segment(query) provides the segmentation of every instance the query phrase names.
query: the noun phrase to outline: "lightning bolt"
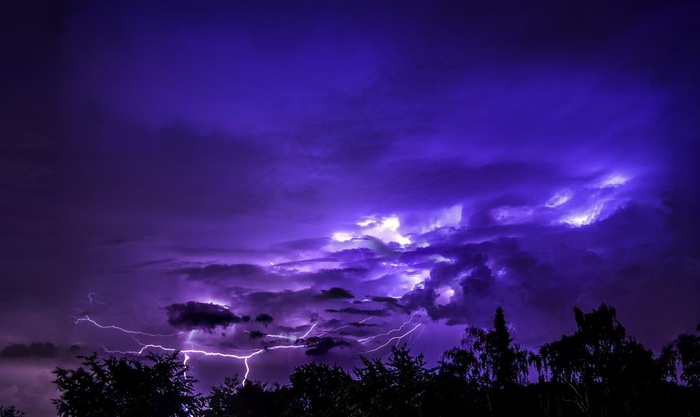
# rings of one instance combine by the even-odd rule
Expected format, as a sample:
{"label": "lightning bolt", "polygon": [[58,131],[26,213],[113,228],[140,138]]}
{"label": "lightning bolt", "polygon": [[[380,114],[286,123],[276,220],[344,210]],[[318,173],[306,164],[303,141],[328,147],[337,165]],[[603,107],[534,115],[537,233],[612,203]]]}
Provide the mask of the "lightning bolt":
{"label": "lightning bolt", "polygon": [[358,342],[363,344],[372,340],[378,337],[389,336],[394,333],[402,331],[404,327],[408,326],[413,320],[415,316],[419,314],[418,312],[414,312],[408,320],[403,323],[400,327],[391,330],[385,333],[374,335],[366,338],[358,339]]}
{"label": "lightning bolt", "polygon": [[[87,315],[80,317],[71,317],[74,321],[76,327],[82,323],[88,324],[104,330],[113,330],[129,335],[138,345],[140,349],[132,350],[115,350],[102,346],[103,351],[110,354],[134,355],[139,356],[150,350],[158,350],[166,352],[179,352],[183,358],[183,364],[186,365],[196,357],[216,357],[242,361],[245,367],[245,373],[241,382],[241,386],[245,385],[251,373],[251,359],[267,351],[287,349],[287,350],[308,348],[307,344],[298,341],[308,338],[318,325],[318,321],[314,320],[304,334],[298,336],[287,334],[277,334],[265,335],[270,338],[288,340],[289,343],[240,352],[223,351],[207,349],[196,346],[191,339],[197,334],[195,330],[178,332],[169,334],[151,333],[130,329],[114,325],[101,324]],[[356,340],[363,345],[379,337],[390,337],[385,342],[375,348],[366,350],[365,353],[375,352],[394,342],[398,342],[414,332],[424,324],[418,323],[408,328],[419,313],[417,312],[412,314],[410,318],[398,327],[387,332]],[[145,343],[136,337],[171,338],[187,334],[187,338],[181,342],[186,345],[190,348],[176,347],[171,344]],[[332,333],[352,325],[346,324],[339,327],[319,333],[318,337]],[[358,323],[364,323],[373,317],[367,317]]]}
{"label": "lightning bolt", "polygon": [[318,322],[314,322],[310,327],[305,334],[301,336],[287,335],[270,334],[266,334],[265,337],[283,339],[289,340],[293,342],[295,342],[300,339],[304,339],[308,337],[308,336],[311,332],[316,327],[317,323]]}
{"label": "lightning bolt", "polygon": [[98,323],[86,315],[86,316],[78,318],[79,317],[70,317],[75,320],[76,327],[80,322],[88,322],[97,327],[103,329],[111,329],[120,331],[127,334],[134,335],[140,335],[152,337],[174,337],[179,336],[187,332],[180,332],[172,334],[156,334],[143,332],[139,331],[129,330],[118,326],[110,325],[102,325]]}
{"label": "lightning bolt", "polygon": [[115,350],[111,350],[101,346],[106,353],[114,354],[135,355],[139,356],[150,349],[156,349],[168,352],[181,352],[184,356],[183,365],[191,358],[189,354],[198,354],[204,356],[210,356],[227,358],[239,360],[243,360],[246,371],[241,383],[243,387],[248,379],[251,370],[248,360],[268,350],[291,349],[305,348],[305,345],[282,345],[262,348],[245,355],[232,353],[227,353],[215,351],[211,351],[200,349],[181,349],[165,346],[158,344],[145,344],[134,338],[134,340],[142,347],[138,350],[131,351]]}
{"label": "lightning bolt", "polygon": [[[103,351],[111,354],[134,355],[139,356],[150,349],[156,349],[168,352],[173,352],[178,351],[184,355],[183,365],[191,359],[191,355],[197,355],[219,357],[234,359],[243,361],[245,366],[246,371],[241,383],[241,387],[245,385],[251,371],[249,360],[254,357],[268,350],[293,349],[306,348],[307,346],[303,344],[280,345],[267,347],[255,350],[247,354],[240,354],[230,353],[200,349],[195,349],[192,342],[190,340],[195,331],[185,332],[180,332],[173,334],[156,334],[126,329],[118,326],[108,325],[103,325],[87,316],[79,318],[72,317],[75,321],[76,326],[82,322],[87,322],[101,329],[110,329],[119,331],[126,334],[132,335],[133,340],[140,346],[140,350],[119,350],[109,349],[102,345]],[[138,335],[152,337],[171,337],[178,336],[189,333],[186,341],[193,347],[189,349],[182,349],[160,344],[148,343],[144,343],[138,340],[134,335]],[[288,337],[293,341],[306,338],[313,330],[316,326],[318,322],[314,322],[306,332],[300,337],[293,339],[293,335]]]}
{"label": "lightning bolt", "polygon": [[[329,333],[335,332],[352,325],[352,323],[350,323],[342,326],[338,327],[337,328],[325,331],[319,334],[318,336],[321,337]],[[368,317],[364,319],[360,321],[359,322],[359,323],[363,323],[371,319],[373,317]]]}
{"label": "lightning bolt", "polygon": [[98,304],[107,305],[103,302],[99,301],[95,301],[93,297],[97,295],[95,292],[89,292],[87,295],[89,301],[88,304]]}
{"label": "lightning bolt", "polygon": [[[187,362],[189,361],[190,357],[189,355],[185,353],[184,356],[183,365],[187,366]],[[184,372],[183,374],[186,378],[187,376],[187,372]]]}
{"label": "lightning bolt", "polygon": [[243,360],[246,371],[243,379],[241,383],[242,387],[244,385],[250,373],[249,359],[264,352],[264,348],[256,350],[251,353],[244,355],[199,349],[181,349],[155,344],[145,344],[135,339],[134,340],[142,347],[138,350],[134,351],[110,350],[103,347],[104,351],[111,354],[116,354],[135,355],[139,356],[150,349],[156,349],[168,352],[173,352],[178,351],[183,354],[185,358],[182,364],[185,364],[190,358],[189,354],[197,354],[205,356],[210,356],[227,358],[239,360]]}
{"label": "lightning bolt", "polygon": [[388,341],[381,345],[373,349],[365,351],[365,353],[369,353],[374,352],[388,345],[393,341],[396,340],[398,345],[398,341],[399,341],[413,332],[417,329],[422,326],[422,323],[419,323],[411,329],[399,336],[391,337]]}

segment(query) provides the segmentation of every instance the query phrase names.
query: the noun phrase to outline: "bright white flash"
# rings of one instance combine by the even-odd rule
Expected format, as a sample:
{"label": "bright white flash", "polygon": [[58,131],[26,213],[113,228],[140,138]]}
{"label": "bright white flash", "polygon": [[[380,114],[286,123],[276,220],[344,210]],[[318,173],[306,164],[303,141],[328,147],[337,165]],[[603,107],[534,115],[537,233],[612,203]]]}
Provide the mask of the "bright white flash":
{"label": "bright white flash", "polygon": [[430,269],[422,269],[420,270],[410,270],[405,272],[402,276],[402,282],[401,291],[407,292],[415,289],[421,287],[426,280],[430,277]]}
{"label": "bright white flash", "polygon": [[600,183],[599,188],[605,188],[618,187],[624,185],[629,181],[629,177],[621,174],[613,174],[608,177]]}
{"label": "bright white flash", "polygon": [[352,234],[345,232],[334,232],[332,236],[333,240],[337,241],[338,242],[346,242],[352,240],[353,238]]}
{"label": "bright white flash", "polygon": [[436,291],[437,296],[435,300],[435,305],[445,305],[450,303],[451,299],[455,293],[454,289],[448,286],[441,286]]}
{"label": "bright white flash", "polygon": [[366,227],[370,225],[375,223],[377,221],[375,216],[367,216],[362,220],[356,223],[358,226],[362,227]]}
{"label": "bright white flash", "polygon": [[573,193],[568,189],[555,193],[545,204],[546,207],[552,208],[560,206],[566,203],[573,197]]}
{"label": "bright white flash", "polygon": [[411,238],[402,235],[398,230],[400,226],[400,220],[395,214],[382,219],[381,223],[367,231],[366,234],[376,237],[386,242],[396,242],[402,245],[406,245],[411,243]]}
{"label": "bright white flash", "polygon": [[381,222],[383,228],[388,230],[395,231],[399,228],[400,224],[398,217],[394,216],[390,216],[384,219],[383,218],[382,224]]}
{"label": "bright white flash", "polygon": [[221,307],[228,309],[231,307],[228,305],[223,301],[214,299],[215,298],[209,298],[207,299],[201,300],[200,302],[208,304],[212,304]]}
{"label": "bright white flash", "polygon": [[395,215],[391,215],[386,217],[378,218],[375,216],[369,216],[356,223],[362,230],[356,233],[345,232],[343,231],[333,233],[332,239],[337,242],[347,242],[351,240],[365,235],[375,237],[385,242],[395,242],[404,245],[412,243],[410,238],[401,234],[399,230],[401,224],[399,218]]}
{"label": "bright white flash", "polygon": [[577,227],[588,225],[592,223],[597,220],[603,210],[605,205],[605,201],[600,201],[593,207],[583,212],[576,213],[565,217],[562,219],[562,223]]}
{"label": "bright white flash", "polygon": [[456,205],[440,210],[429,215],[426,222],[420,228],[420,233],[426,233],[445,227],[457,227],[460,225],[462,218],[462,213],[463,209],[462,205]]}

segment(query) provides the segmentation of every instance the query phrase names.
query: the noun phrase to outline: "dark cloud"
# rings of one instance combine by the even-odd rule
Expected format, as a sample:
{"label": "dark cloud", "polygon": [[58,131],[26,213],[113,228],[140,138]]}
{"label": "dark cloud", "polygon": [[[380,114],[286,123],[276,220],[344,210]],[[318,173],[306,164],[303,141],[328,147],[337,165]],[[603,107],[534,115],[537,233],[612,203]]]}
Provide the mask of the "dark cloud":
{"label": "dark cloud", "polygon": [[129,243],[133,240],[129,239],[123,238],[110,238],[112,239],[107,239],[100,242],[102,245],[107,246],[115,246],[124,245]]}
{"label": "dark cloud", "polygon": [[[406,312],[410,310],[407,307],[401,304],[397,298],[393,297],[375,296],[371,296],[370,300],[377,303],[385,304],[389,309],[393,309],[395,311],[402,312]],[[364,300],[357,300],[356,303],[362,303],[367,302]]]}
{"label": "dark cloud", "polygon": [[319,299],[329,300],[334,299],[351,299],[355,296],[349,291],[345,289],[338,287],[333,287],[327,290],[321,290],[320,294],[316,296]]}
{"label": "dark cloud", "polygon": [[354,322],[350,322],[352,323],[348,323],[349,326],[358,328],[367,327],[376,327],[380,326],[378,324],[370,323]]}
{"label": "dark cloud", "polygon": [[260,331],[254,330],[249,332],[249,337],[252,339],[260,339],[265,337],[266,335],[266,334]]}
{"label": "dark cloud", "polygon": [[58,356],[59,350],[53,343],[47,342],[33,342],[28,345],[24,344],[14,344],[3,348],[0,352],[0,357],[7,358],[26,358],[30,357],[47,358],[54,358]]}
{"label": "dark cloud", "polygon": [[287,311],[296,309],[298,306],[303,305],[314,299],[315,293],[310,289],[304,289],[296,291],[291,290],[275,291],[255,291],[246,293],[244,297],[245,303],[253,308],[259,308],[259,306],[263,306],[271,311],[275,311],[276,314],[285,314]]}
{"label": "dark cloud", "polygon": [[211,264],[200,268],[194,267],[184,268],[174,271],[174,273],[185,274],[189,279],[198,280],[222,279],[248,277],[265,273],[265,270],[260,266],[252,264]]}
{"label": "dark cloud", "polygon": [[261,323],[267,326],[268,325],[273,322],[274,318],[270,315],[265,313],[261,313],[256,316],[255,320],[256,322]]}
{"label": "dark cloud", "polygon": [[310,250],[314,250],[324,246],[328,244],[331,239],[324,237],[322,238],[312,238],[300,239],[293,241],[278,243],[271,246],[271,250],[274,251],[278,250],[284,252],[291,250],[296,251]]}
{"label": "dark cloud", "polygon": [[[488,309],[505,301],[533,297],[543,297],[546,286],[547,278],[552,276],[551,268],[541,263],[531,254],[522,250],[519,241],[513,238],[499,238],[491,241],[458,245],[448,244],[425,248],[414,254],[407,254],[406,259],[423,263],[425,267],[430,267],[430,276],[418,287],[403,296],[402,301],[411,310],[424,309],[433,320],[444,320],[448,324],[465,324],[478,315],[482,308]],[[431,266],[427,265],[421,260],[439,254],[442,260]],[[500,279],[494,276],[493,268],[497,268],[504,278]],[[527,286],[535,281],[539,287]],[[539,308],[544,308],[545,304],[538,303]],[[541,276],[530,278],[534,273]],[[545,276],[544,271],[550,271]]]}
{"label": "dark cloud", "polygon": [[161,265],[165,265],[170,264],[175,262],[177,260],[174,258],[166,258],[162,259],[158,259],[141,262],[132,266],[135,268],[142,268]]}
{"label": "dark cloud", "polygon": [[460,283],[466,295],[473,294],[477,296],[485,295],[494,281],[491,269],[487,266],[482,264],[476,266],[462,279]]}
{"label": "dark cloud", "polygon": [[306,342],[307,349],[305,353],[309,356],[320,356],[324,355],[333,348],[338,347],[344,347],[351,346],[351,344],[344,340],[331,337],[313,337],[308,339],[304,342]]}
{"label": "dark cloud", "polygon": [[166,307],[168,319],[168,323],[174,327],[188,330],[199,329],[211,331],[217,326],[225,328],[233,324],[240,322],[241,318],[237,316],[226,307],[210,303],[206,303],[190,301],[182,304],[176,303],[172,304]]}
{"label": "dark cloud", "polygon": [[365,268],[350,267],[346,268],[324,269],[310,273],[306,273],[301,276],[302,278],[306,278],[312,281],[320,284],[329,283],[340,283],[354,279],[362,278],[368,271]]}
{"label": "dark cloud", "polygon": [[339,309],[326,309],[327,312],[333,313],[352,314],[356,315],[377,316],[385,316],[389,315],[388,310],[382,309],[361,309],[353,307],[346,307]]}
{"label": "dark cloud", "polygon": [[375,296],[371,297],[372,302],[373,301],[382,303],[386,303],[391,305],[398,304],[398,300],[397,299],[392,297],[378,296]]}
{"label": "dark cloud", "polygon": [[361,261],[366,262],[373,260],[378,256],[375,251],[370,248],[364,247],[359,247],[361,248],[344,249],[333,253],[333,258],[338,260],[342,262],[357,262]]}

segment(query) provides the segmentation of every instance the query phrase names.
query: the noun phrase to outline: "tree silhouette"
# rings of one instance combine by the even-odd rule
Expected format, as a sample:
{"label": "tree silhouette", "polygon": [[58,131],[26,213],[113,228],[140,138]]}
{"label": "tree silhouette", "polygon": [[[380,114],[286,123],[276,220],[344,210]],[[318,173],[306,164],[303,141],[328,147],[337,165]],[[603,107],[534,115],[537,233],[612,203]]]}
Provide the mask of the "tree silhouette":
{"label": "tree silhouette", "polygon": [[0,404],[0,417],[24,417],[25,413],[16,409],[14,406],[1,406]]}
{"label": "tree silhouette", "polygon": [[290,406],[294,411],[293,415],[308,416],[347,416],[351,414],[352,397],[356,391],[355,382],[348,373],[338,366],[332,366],[322,363],[310,363],[295,368],[289,379],[291,383],[290,392],[293,398]]}
{"label": "tree silhouette", "polygon": [[494,314],[493,329],[488,331],[474,327],[467,328],[460,346],[447,351],[439,363],[438,371],[443,381],[447,378],[462,381],[466,389],[470,389],[472,393],[466,400],[472,403],[475,410],[482,409],[487,409],[489,414],[495,414],[494,399],[498,398],[500,403],[504,403],[503,391],[507,389],[511,390],[517,386],[527,381],[529,364],[531,353],[521,349],[519,345],[514,343],[506,322],[504,310],[498,306]]}
{"label": "tree silhouette", "polygon": [[678,358],[680,362],[682,371],[681,374],[681,380],[691,387],[700,388],[700,336],[691,334],[681,334],[677,339],[675,343],[678,354]]}
{"label": "tree silhouette", "polygon": [[188,367],[178,360],[179,352],[168,355],[150,354],[144,358],[151,364],[144,363],[141,359],[118,358],[113,356],[98,360],[97,355],[81,356],[82,366],[75,370],[56,368],[52,373],[57,377],[54,381],[60,392],[60,397],[52,400],[60,417],[140,417],[144,416],[157,417],[192,417],[201,415],[202,398],[194,392],[194,379],[186,375]]}
{"label": "tree silhouette", "polygon": [[280,415],[281,409],[287,406],[280,401],[282,390],[277,384],[270,387],[259,381],[248,381],[244,384],[240,383],[237,375],[225,378],[224,383],[212,388],[207,399],[207,408],[204,412],[204,417],[263,417]]}
{"label": "tree silhouette", "polygon": [[364,366],[353,369],[359,380],[357,397],[360,415],[367,416],[374,416],[417,417],[425,415],[423,408],[423,397],[431,379],[431,372],[425,367],[426,363],[423,355],[412,356],[405,344],[400,347],[392,347],[391,354],[386,364],[379,359],[370,360],[364,357],[361,358]]}
{"label": "tree silhouette", "polygon": [[503,309],[499,307],[495,310],[493,330],[487,331],[474,327],[466,328],[466,334],[461,343],[461,347],[451,349],[443,355],[440,370],[469,381],[481,389],[499,389],[526,382],[528,375],[529,353],[521,349],[519,345],[514,344],[509,330],[507,326]]}
{"label": "tree silhouette", "polygon": [[639,343],[627,336],[625,328],[617,321],[615,309],[603,304],[588,314],[578,308],[574,308],[577,330],[572,336],[563,336],[560,340],[543,345],[540,350],[544,370],[553,383],[569,386],[565,397],[576,405],[582,414],[589,416],[628,415],[640,416],[652,408],[650,392],[664,380],[664,371],[658,362],[654,360],[652,352],[646,349]]}

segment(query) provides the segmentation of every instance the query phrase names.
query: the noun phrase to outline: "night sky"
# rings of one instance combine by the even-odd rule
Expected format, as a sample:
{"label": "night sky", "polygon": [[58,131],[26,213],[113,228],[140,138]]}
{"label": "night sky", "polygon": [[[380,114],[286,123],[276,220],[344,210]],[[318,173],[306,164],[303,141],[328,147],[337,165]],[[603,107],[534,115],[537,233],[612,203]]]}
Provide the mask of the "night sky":
{"label": "night sky", "polygon": [[384,357],[401,342],[433,363],[446,350],[458,344],[467,326],[490,327],[496,306],[503,306],[516,342],[531,350],[574,331],[573,307],[589,310],[603,303],[614,306],[627,332],[653,351],[700,324],[700,53],[700,8],[691,1],[518,2],[512,1],[363,2],[289,1],[214,2],[70,1],[50,3],[30,2],[3,12],[0,218],[0,404],[15,405],[32,417],[52,417],[52,368],[77,366],[76,354],[138,351],[147,344],[188,351],[188,363],[203,390],[233,374],[245,375],[245,360],[204,354],[249,356],[249,379],[284,382],[294,366],[314,360],[355,366],[360,356]]}

